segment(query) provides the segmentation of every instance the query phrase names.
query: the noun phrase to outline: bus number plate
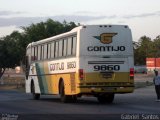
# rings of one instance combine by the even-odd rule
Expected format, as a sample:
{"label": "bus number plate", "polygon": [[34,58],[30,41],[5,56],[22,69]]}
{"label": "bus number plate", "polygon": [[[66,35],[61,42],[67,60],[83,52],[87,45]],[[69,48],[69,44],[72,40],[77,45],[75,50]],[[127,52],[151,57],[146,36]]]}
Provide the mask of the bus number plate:
{"label": "bus number plate", "polygon": [[119,71],[120,69],[120,65],[94,65],[94,71]]}

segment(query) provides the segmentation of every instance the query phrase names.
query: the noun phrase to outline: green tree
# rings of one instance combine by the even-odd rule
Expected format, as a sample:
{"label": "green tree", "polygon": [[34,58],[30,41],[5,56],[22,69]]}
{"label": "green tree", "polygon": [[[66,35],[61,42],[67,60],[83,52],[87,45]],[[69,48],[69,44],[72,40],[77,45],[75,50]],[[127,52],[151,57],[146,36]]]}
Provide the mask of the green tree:
{"label": "green tree", "polygon": [[153,54],[155,54],[152,56],[156,57],[160,57],[160,35],[158,36],[153,40],[153,44],[154,48],[151,50],[153,50]]}
{"label": "green tree", "polygon": [[18,43],[17,45],[18,37],[17,32],[13,32],[12,34],[7,36],[3,38],[1,38],[0,43],[0,52],[1,50],[0,55],[0,78],[1,78],[6,68],[13,68],[18,65],[19,65],[20,57],[21,56],[20,52],[18,48]]}
{"label": "green tree", "polygon": [[151,57],[153,54],[152,55],[152,50],[154,46],[152,41],[150,40],[152,39],[146,36],[142,36],[139,40],[135,49],[134,48],[134,52],[135,64],[138,65],[145,65],[146,63],[146,59],[147,57]]}
{"label": "green tree", "polygon": [[6,54],[5,56],[6,52],[6,48],[5,50],[6,45],[5,41],[1,40],[3,39],[1,37],[0,44],[0,78],[1,78],[5,70],[5,66],[4,65],[6,64],[5,60],[6,58]]}
{"label": "green tree", "polygon": [[61,23],[57,21],[51,20],[53,19],[49,19],[45,22],[41,22],[36,24],[31,24],[30,26],[26,27],[22,27],[22,28],[24,31],[25,38],[27,38],[28,43],[35,41],[36,41],[47,38],[53,36],[66,32],[70,31],[72,29],[77,26],[74,22],[67,23],[66,21],[62,23]]}
{"label": "green tree", "polygon": [[26,27],[22,27],[23,32],[21,33],[20,33],[17,31],[12,32],[11,34],[6,36],[2,38],[0,38],[0,79],[3,74],[6,68],[12,68],[18,65],[20,65],[20,63],[25,56],[26,48],[29,43],[33,42],[50,37],[59,34],[70,31],[72,29],[77,26],[74,22],[71,22],[67,23],[66,21],[62,23],[55,21],[51,19],[49,19],[45,22],[41,22],[36,24],[31,24],[30,26]]}

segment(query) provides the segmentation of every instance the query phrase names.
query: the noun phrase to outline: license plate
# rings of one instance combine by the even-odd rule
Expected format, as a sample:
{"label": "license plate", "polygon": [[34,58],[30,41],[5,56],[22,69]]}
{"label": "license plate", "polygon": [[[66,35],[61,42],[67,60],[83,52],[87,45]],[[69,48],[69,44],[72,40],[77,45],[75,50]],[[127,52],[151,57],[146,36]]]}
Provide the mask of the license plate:
{"label": "license plate", "polygon": [[106,79],[111,78],[112,78],[112,76],[114,72],[100,72],[101,77]]}
{"label": "license plate", "polygon": [[106,91],[111,92],[115,90],[115,88],[109,87],[105,87],[107,88],[102,88],[102,90]]}

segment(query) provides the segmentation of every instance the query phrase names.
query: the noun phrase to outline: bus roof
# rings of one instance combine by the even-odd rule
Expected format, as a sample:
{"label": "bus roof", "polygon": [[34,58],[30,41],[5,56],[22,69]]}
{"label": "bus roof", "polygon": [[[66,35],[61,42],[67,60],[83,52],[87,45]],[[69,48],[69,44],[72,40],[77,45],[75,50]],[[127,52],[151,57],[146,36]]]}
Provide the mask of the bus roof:
{"label": "bus roof", "polygon": [[36,45],[41,44],[52,41],[52,40],[56,40],[63,37],[71,35],[75,33],[79,30],[82,29],[83,26],[78,26],[80,27],[77,27],[68,32],[67,32],[54,36],[44,39],[34,42],[33,42],[29,44],[28,44],[27,48],[31,46],[32,45]]}
{"label": "bus roof", "polygon": [[72,35],[78,31],[84,28],[84,29],[90,27],[113,27],[111,26],[118,27],[123,27],[128,28],[128,26],[126,25],[111,25],[107,24],[109,25],[85,25],[76,27],[71,30],[71,31],[64,33],[54,36],[44,39],[34,42],[33,42],[29,44],[28,44],[27,48],[31,46],[32,45],[37,45],[41,44],[55,40],[57,40],[57,39],[71,35]]}

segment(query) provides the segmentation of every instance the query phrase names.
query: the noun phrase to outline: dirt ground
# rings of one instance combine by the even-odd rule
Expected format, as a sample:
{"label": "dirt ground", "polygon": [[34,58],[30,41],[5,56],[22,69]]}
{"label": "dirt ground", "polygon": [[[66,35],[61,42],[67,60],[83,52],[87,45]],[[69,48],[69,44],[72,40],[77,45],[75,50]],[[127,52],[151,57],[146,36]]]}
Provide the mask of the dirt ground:
{"label": "dirt ground", "polygon": [[11,89],[15,90],[22,89],[23,88],[24,90],[25,86],[25,78],[23,77],[3,77],[3,81],[4,82],[0,81],[0,90],[11,90]]}
{"label": "dirt ground", "polygon": [[150,73],[151,74],[135,74],[134,79],[135,83],[144,82],[148,82],[153,83],[154,74]]}
{"label": "dirt ground", "polygon": [[[5,77],[4,80],[4,85],[1,85],[0,83],[0,90],[6,90],[10,89],[11,91],[11,89],[16,90],[20,90],[24,91],[25,87],[24,81],[25,83],[25,81],[23,77]],[[153,79],[154,75],[151,73],[149,74],[135,74],[134,81],[135,79],[135,88],[139,88],[147,86],[153,85]]]}
{"label": "dirt ground", "polygon": [[9,86],[10,85],[0,85],[0,90],[6,90],[13,89],[17,89],[17,86],[13,85]]}

